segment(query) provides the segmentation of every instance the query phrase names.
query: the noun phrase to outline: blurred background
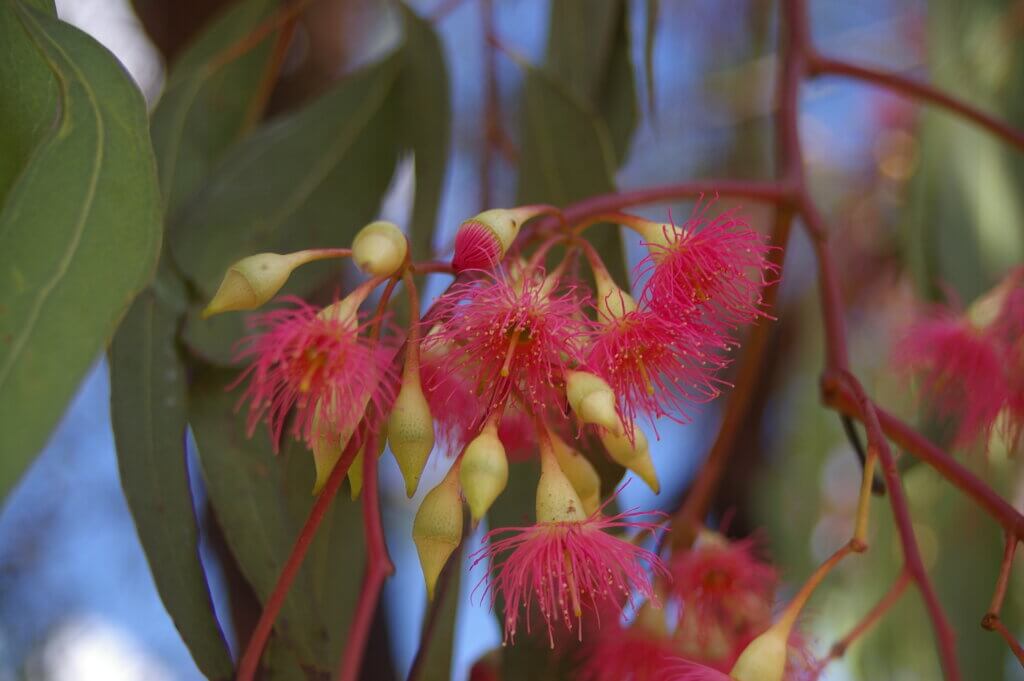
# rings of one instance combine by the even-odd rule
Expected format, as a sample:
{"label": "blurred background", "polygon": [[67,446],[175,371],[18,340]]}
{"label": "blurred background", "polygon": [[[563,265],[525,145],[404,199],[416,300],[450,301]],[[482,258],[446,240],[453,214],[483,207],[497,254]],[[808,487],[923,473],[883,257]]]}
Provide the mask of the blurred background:
{"label": "blurred background", "polygon": [[[1024,258],[1024,158],[960,121],[861,85],[824,78],[805,86],[800,121],[813,188],[834,229],[856,370],[882,404],[915,421],[913,398],[889,364],[889,348],[916,299],[959,299],[967,303]],[[110,425],[110,385],[105,360],[99,357],[48,445],[0,511],[0,680],[188,680],[202,678],[160,602],[122,494]],[[773,169],[772,128],[777,19],[775,3],[759,0],[667,0],[627,3],[631,34],[640,36],[657,6],[650,70],[644,68],[647,44],[635,39],[628,43],[640,95],[638,126],[615,179],[621,190],[699,177],[769,177]],[[820,326],[809,245],[798,231],[788,257],[768,365],[713,514],[733,536],[757,534],[791,586],[849,536],[856,499],[859,466],[835,416],[818,404],[817,376],[822,365]],[[1020,127],[1024,124],[1024,3],[1020,0],[811,2],[815,40],[827,53],[925,78]],[[502,121],[511,152],[497,155],[488,188],[481,187],[485,52],[479,0],[411,2],[420,16],[431,17],[444,45],[451,86],[452,134],[435,248],[448,248],[457,222],[482,208],[515,204],[522,68],[501,52],[496,55]],[[999,637],[978,627],[991,594],[1002,550],[999,528],[928,469],[901,459],[922,550],[957,630],[966,679],[1022,681],[1024,674]],[[392,13],[373,0],[313,0],[299,22],[268,109],[270,118],[310,101],[347,73],[387,52],[399,33]],[[199,30],[231,2],[215,0],[57,0],[58,14],[108,47],[130,72],[153,107],[161,97],[168,67]],[[385,518],[397,573],[387,584],[385,628],[393,661],[366,678],[403,678],[415,652],[424,600],[421,574],[408,532],[421,495],[406,501],[392,458],[381,459]],[[901,565],[886,500],[875,500],[871,551],[862,559],[847,561],[814,600],[805,622],[817,652],[825,652],[888,587]],[[906,681],[940,679],[928,620],[912,589],[883,624],[859,641],[823,678]],[[665,425],[654,452],[664,491],[656,498],[638,484],[627,487],[623,503],[672,508],[717,431],[719,400],[688,426]],[[551,7],[545,0],[494,0],[495,30],[503,45],[534,63],[543,62]],[[466,680],[471,662],[500,643],[496,620],[470,596],[480,576],[464,567],[455,635],[454,680]],[[202,535],[202,549],[220,619],[230,633],[240,612],[231,605],[232,568],[221,561],[224,541],[207,507],[200,475],[192,476]],[[997,448],[988,459],[963,458],[1020,508],[1024,498],[1019,464]],[[400,161],[380,214],[401,224],[408,220],[413,179],[410,159]],[[1012,577],[1003,621],[1021,633],[1024,593],[1019,565]],[[767,230],[771,215],[757,206],[744,207],[750,224]],[[351,579],[363,569],[357,562],[329,567]],[[947,434],[936,424],[922,425],[939,443]],[[670,206],[677,219],[690,214],[691,204]],[[663,206],[641,212],[664,220]],[[435,460],[426,475],[442,473]]]}

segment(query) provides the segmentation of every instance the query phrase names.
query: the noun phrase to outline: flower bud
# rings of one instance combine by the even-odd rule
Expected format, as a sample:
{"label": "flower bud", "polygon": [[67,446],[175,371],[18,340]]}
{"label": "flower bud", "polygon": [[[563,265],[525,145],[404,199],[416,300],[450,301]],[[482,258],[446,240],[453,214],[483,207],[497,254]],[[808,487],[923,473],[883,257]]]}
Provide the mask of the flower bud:
{"label": "flower bud", "polygon": [[586,517],[582,501],[568,478],[559,465],[551,444],[546,438],[542,438],[540,449],[542,471],[538,484],[536,495],[536,519],[538,523],[553,522],[582,522]]}
{"label": "flower bud", "polygon": [[435,436],[433,422],[429,407],[421,386],[419,369],[410,370],[407,364],[407,370],[403,376],[402,385],[387,422],[388,441],[405,481],[407,495],[410,499],[415,493],[424,467],[435,442]]}
{"label": "flower bud", "polygon": [[511,209],[493,209],[485,211],[463,222],[460,227],[456,236],[452,264],[455,271],[460,272],[467,269],[490,269],[502,259],[514,241],[523,223],[545,211],[545,207],[525,206]]}
{"label": "flower bud", "polygon": [[250,310],[256,309],[272,299],[284,285],[295,268],[313,258],[309,258],[310,250],[291,254],[262,253],[243,258],[229,267],[215,295],[201,314],[204,319],[224,312]]}
{"label": "flower bud", "polygon": [[776,624],[771,627],[749,643],[740,655],[730,673],[730,677],[736,681],[782,681],[787,660],[787,644],[789,629]]}
{"label": "flower bud", "polygon": [[553,451],[559,466],[574,488],[581,500],[585,514],[590,515],[594,513],[600,505],[600,478],[597,472],[587,458],[569,445],[556,434],[549,431]]}
{"label": "flower bud", "polygon": [[600,438],[610,456],[613,460],[636,474],[657,494],[660,490],[660,484],[650,455],[648,442],[646,436],[640,428],[634,427],[634,438],[631,443],[621,426],[616,432],[601,429]]}
{"label": "flower bud", "polygon": [[607,320],[617,319],[637,309],[637,304],[634,298],[615,283],[607,271],[595,269],[596,297],[596,305],[601,316]]}
{"label": "flower bud", "polygon": [[598,425],[611,431],[621,432],[621,422],[617,411],[615,394],[612,389],[603,379],[589,372],[577,371],[569,371],[566,375],[566,395],[572,409],[584,423]]}
{"label": "flower bud", "polygon": [[462,541],[463,513],[455,464],[443,481],[425,496],[415,516],[412,535],[416,546],[428,593],[428,598],[432,601],[438,578],[449,558]]}
{"label": "flower bud", "polygon": [[315,411],[311,428],[314,435],[311,445],[314,461],[316,475],[312,494],[316,495],[322,490],[353,433],[353,427],[346,428],[341,431],[333,424],[328,424],[323,422],[321,407],[318,402]]}
{"label": "flower bud", "polygon": [[357,267],[368,274],[375,276],[390,276],[396,273],[405,261],[408,254],[408,242],[402,231],[394,223],[383,221],[375,221],[362,228],[355,237],[352,244],[352,256]]}
{"label": "flower bud", "polygon": [[462,457],[460,468],[460,483],[471,512],[471,517],[474,523],[479,521],[506,487],[509,473],[505,449],[497,433],[497,426],[493,423],[488,423],[481,433],[469,443]]}
{"label": "flower bud", "polygon": [[[364,459],[366,449],[365,446],[360,448],[353,460],[347,474],[350,488],[350,494],[353,501],[357,499],[360,495],[364,479],[363,471]],[[385,438],[379,436],[376,440],[378,445],[376,453],[379,459],[385,448]]]}

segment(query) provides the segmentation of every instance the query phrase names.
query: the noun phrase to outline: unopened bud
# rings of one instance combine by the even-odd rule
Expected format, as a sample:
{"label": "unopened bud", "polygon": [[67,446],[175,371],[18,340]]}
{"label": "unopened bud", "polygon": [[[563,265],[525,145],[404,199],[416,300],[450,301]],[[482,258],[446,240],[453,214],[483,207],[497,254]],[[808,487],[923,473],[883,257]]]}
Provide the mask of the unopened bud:
{"label": "unopened bud", "polygon": [[632,443],[621,427],[616,432],[605,430],[600,431],[600,438],[610,456],[613,460],[636,474],[657,494],[660,490],[660,484],[650,455],[648,441],[641,428],[633,427],[634,437]]}
{"label": "unopened bud", "polygon": [[596,294],[597,309],[601,315],[609,320],[619,318],[637,309],[637,304],[634,298],[615,283],[606,270],[595,270]]}
{"label": "unopened bud", "polygon": [[566,393],[570,406],[583,423],[598,425],[613,431],[621,432],[621,422],[617,411],[615,394],[607,382],[592,373],[580,371],[569,371],[566,375]]}
{"label": "unopened bud", "polygon": [[751,641],[740,655],[730,672],[730,677],[736,681],[782,681],[786,665],[789,628],[776,624]]}
{"label": "unopened bud", "polygon": [[493,209],[485,211],[463,222],[460,226],[456,236],[452,266],[457,273],[467,269],[490,269],[500,261],[511,246],[524,222],[546,211],[547,207],[526,206],[512,209]]}
{"label": "unopened bud", "polygon": [[375,221],[362,228],[355,237],[352,244],[352,254],[355,264],[363,271],[374,276],[392,276],[403,265],[408,254],[408,242],[402,231],[394,223],[383,221]]}
{"label": "unopened bud", "polygon": [[341,430],[337,428],[335,424],[325,423],[320,403],[318,403],[314,412],[313,422],[311,427],[313,435],[311,445],[315,468],[315,480],[312,494],[316,495],[323,489],[354,431],[351,427]]}
{"label": "unopened bud", "polygon": [[416,545],[424,577],[429,599],[432,600],[438,578],[449,558],[461,542],[463,525],[463,512],[455,466],[444,480],[425,496],[415,516],[412,535]]}
{"label": "unopened bud", "polygon": [[587,518],[582,501],[568,478],[559,465],[550,442],[543,438],[540,444],[542,469],[536,493],[536,518],[538,523],[553,522],[581,522]]}
{"label": "unopened bud", "polygon": [[597,472],[587,458],[569,445],[556,434],[549,431],[553,451],[559,466],[581,499],[584,511],[588,516],[594,513],[600,505],[600,478]]}
{"label": "unopened bud", "polygon": [[[353,501],[357,499],[360,495],[364,480],[363,469],[366,448],[365,446],[360,448],[353,460],[347,474],[350,488],[350,494]],[[377,453],[378,459],[383,452],[385,447],[385,439],[381,437],[376,438],[377,446]]]}
{"label": "unopened bud", "polygon": [[469,443],[462,457],[460,468],[460,481],[474,524],[482,518],[507,485],[509,472],[505,449],[497,433],[497,428],[493,423],[489,423],[478,436]]}
{"label": "unopened bud", "polygon": [[229,267],[215,295],[201,314],[204,319],[223,312],[253,310],[270,301],[284,285],[295,268],[315,258],[310,257],[311,250],[290,254],[262,253],[243,258]]}
{"label": "unopened bud", "polygon": [[387,426],[388,440],[405,482],[407,495],[410,499],[415,493],[424,467],[434,446],[435,440],[433,421],[427,401],[422,389],[418,370],[405,371],[400,390],[388,419]]}

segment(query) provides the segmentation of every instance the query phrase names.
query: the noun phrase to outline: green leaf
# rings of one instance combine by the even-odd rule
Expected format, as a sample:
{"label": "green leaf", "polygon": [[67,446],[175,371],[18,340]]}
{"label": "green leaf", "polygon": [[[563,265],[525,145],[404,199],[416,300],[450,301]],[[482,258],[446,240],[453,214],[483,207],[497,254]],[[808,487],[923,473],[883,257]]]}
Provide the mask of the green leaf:
{"label": "green leaf", "polygon": [[[518,204],[535,203],[550,203],[562,206],[590,195],[614,191],[615,155],[608,128],[594,111],[541,69],[523,65],[525,73],[522,106],[523,132],[517,200]],[[599,250],[613,276],[623,285],[627,282],[623,245],[618,228],[600,224],[589,229],[587,235]]]}
{"label": "green leaf", "polygon": [[[0,6],[0,13],[15,14],[61,88],[56,124],[36,148],[7,195],[0,216],[0,428],[4,434],[0,471],[0,496],[5,495],[48,436],[83,375],[100,352],[135,295],[151,277],[160,247],[160,203],[143,97],[115,58],[86,34],[43,13],[9,1]],[[1,83],[7,93],[35,87],[35,83]]]}
{"label": "green leaf", "polygon": [[38,49],[23,27],[9,0],[4,0],[0,7],[0,50],[0,84],[3,88],[4,96],[0,98],[0,166],[0,205],[35,148],[51,132],[58,103],[57,79],[41,57]]}
{"label": "green leaf", "polygon": [[[178,354],[175,338],[184,291],[163,292],[163,285],[140,294],[130,309],[110,350],[111,411],[122,485],[162,601],[201,671],[210,679],[229,679],[234,669],[216,617],[198,552],[198,531],[190,490],[184,445],[187,422],[185,367]],[[168,277],[169,287],[177,282]]]}
{"label": "green leaf", "polygon": [[[229,372],[206,369],[199,372],[189,394],[189,414],[210,499],[229,546],[243,574],[263,603],[268,598],[312,506],[314,473],[312,455],[294,442],[276,457],[271,451],[269,436],[261,426],[251,438],[246,436],[244,417],[234,413],[238,395],[225,389],[236,377]],[[333,669],[338,662],[358,595],[365,556],[360,508],[341,490],[331,505],[274,627],[305,669],[323,672]]]}
{"label": "green leaf", "polygon": [[654,70],[654,51],[658,20],[660,13],[660,0],[646,0],[645,7],[645,21],[643,55],[646,99],[649,113],[653,114],[656,102],[656,86]]}
{"label": "green leaf", "polygon": [[152,115],[152,140],[158,163],[161,191],[168,216],[196,188],[216,163],[252,122],[251,115],[259,94],[259,86],[267,65],[275,32],[271,34],[256,47],[238,57],[227,59],[231,47],[243,39],[278,7],[276,0],[247,0],[232,6],[208,26],[182,54],[169,73],[166,86]]}
{"label": "green leaf", "polygon": [[[458,608],[463,556],[461,551],[453,555],[443,570],[448,574],[441,577],[447,581],[444,593],[439,595],[443,600],[437,613],[433,633],[420,676],[423,679],[446,681],[452,677],[451,668],[454,654],[455,634],[455,627]],[[431,604],[428,603],[427,617],[429,617]]]}
{"label": "green leaf", "polygon": [[628,6],[621,0],[558,0],[552,3],[545,69],[580,101],[591,107],[604,121],[610,132],[618,166],[624,162],[638,115],[634,70],[630,55],[630,36],[628,28]]}
{"label": "green leaf", "polygon": [[409,231],[414,259],[428,259],[432,254],[432,243],[447,165],[451,114],[450,110],[448,77],[441,44],[430,23],[423,20],[403,3],[402,7],[405,26],[405,42],[401,52],[403,61],[402,72],[398,82],[397,105],[401,114],[401,125],[404,142],[415,154],[416,188]]}
{"label": "green leaf", "polygon": [[[315,247],[348,246],[355,232],[375,216],[396,164],[398,150],[396,112],[389,104],[400,70],[400,57],[395,55],[354,74],[304,109],[271,122],[232,149],[200,190],[177,215],[170,238],[172,255],[182,272],[192,281],[204,303],[212,296],[230,263],[257,252],[285,252]],[[325,262],[307,266],[295,273],[283,293],[307,294],[328,275],[340,273],[338,262]],[[238,335],[189,334],[190,342],[199,339],[203,346],[193,348],[206,357],[226,358]],[[239,321],[227,325],[237,331]]]}

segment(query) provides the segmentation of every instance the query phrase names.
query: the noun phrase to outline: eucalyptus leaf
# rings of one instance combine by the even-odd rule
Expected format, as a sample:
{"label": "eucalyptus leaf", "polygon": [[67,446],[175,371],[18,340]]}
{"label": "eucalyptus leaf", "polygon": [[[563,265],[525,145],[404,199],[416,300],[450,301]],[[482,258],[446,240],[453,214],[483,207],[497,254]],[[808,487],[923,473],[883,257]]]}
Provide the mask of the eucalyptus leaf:
{"label": "eucalyptus leaf", "polygon": [[[398,153],[397,116],[391,101],[401,69],[401,56],[394,54],[350,76],[305,108],[272,121],[235,146],[178,214],[172,225],[171,252],[177,265],[196,288],[203,302],[191,311],[194,317],[215,291],[230,263],[257,252],[286,252],[308,248],[348,246],[356,231],[375,217],[394,170]],[[282,293],[308,294],[328,276],[337,276],[341,270],[336,262],[321,262],[301,268],[292,277]],[[202,355],[214,358],[229,357],[237,335],[204,332],[188,334]],[[237,331],[238,323],[223,325]]]}
{"label": "eucalyptus leaf", "polygon": [[122,486],[161,599],[201,671],[210,679],[229,679],[234,670],[227,646],[218,624],[198,551],[199,534],[191,494],[185,451],[186,415],[186,370],[177,350],[175,338],[184,292],[161,292],[177,283],[169,276],[166,284],[146,291],[136,299],[120,328],[110,352],[111,411]]}
{"label": "eucalyptus leaf", "polygon": [[[114,56],[81,31],[19,2],[9,0],[0,5],[6,23],[14,14],[61,88],[53,125],[37,146],[6,195],[0,217],[0,375],[0,428],[4,433],[0,470],[0,496],[5,495],[46,439],[88,367],[104,347],[135,295],[151,278],[160,248],[160,201],[143,97]],[[6,91],[48,87],[46,81],[2,83]],[[28,69],[27,76],[39,75],[38,69]]]}
{"label": "eucalyptus leaf", "polygon": [[[313,456],[299,444],[292,443],[278,456],[273,455],[267,430],[261,426],[250,439],[246,433],[244,415],[236,415],[237,394],[226,389],[236,379],[233,373],[203,368],[189,391],[189,413],[210,500],[232,553],[243,574],[263,603],[269,597],[314,502],[311,491],[314,479]],[[341,490],[332,503],[290,591],[274,629],[305,669],[333,670],[340,656],[360,587],[365,558],[360,506]]]}
{"label": "eucalyptus leaf", "polygon": [[414,152],[416,185],[411,222],[409,229],[414,259],[424,259],[432,256],[432,244],[447,165],[451,115],[447,70],[441,44],[430,23],[422,19],[403,3],[405,40],[402,50],[403,65],[396,95],[401,118],[400,124],[405,145]]}
{"label": "eucalyptus leaf", "polygon": [[209,25],[181,55],[171,68],[166,85],[151,120],[153,145],[157,157],[161,189],[167,214],[171,213],[202,181],[225,152],[236,142],[252,122],[253,107],[259,103],[260,84],[269,60],[274,32],[250,50],[237,56],[231,53],[234,46],[248,35],[280,5],[276,0],[246,0],[232,6]]}

